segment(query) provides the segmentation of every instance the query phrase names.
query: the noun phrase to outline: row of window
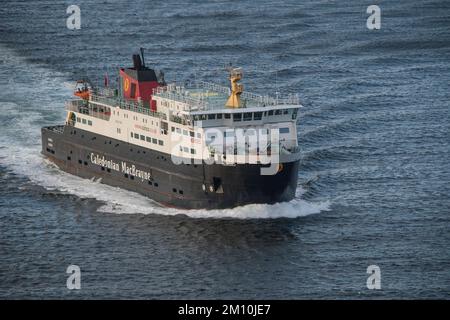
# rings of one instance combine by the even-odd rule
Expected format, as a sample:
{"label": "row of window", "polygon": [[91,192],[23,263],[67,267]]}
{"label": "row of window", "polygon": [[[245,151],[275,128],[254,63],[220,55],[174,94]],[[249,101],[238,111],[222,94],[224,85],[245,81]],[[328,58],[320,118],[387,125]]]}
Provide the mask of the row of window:
{"label": "row of window", "polygon": [[[266,116],[272,116],[285,115],[289,114],[289,109],[280,109],[276,110],[272,110],[263,112],[254,112],[234,113],[230,114],[230,113],[221,114],[221,113],[217,114],[197,115],[193,116],[195,121],[204,120],[213,120],[229,119],[233,118],[233,121],[244,121],[261,120],[263,115]],[[294,109],[292,113],[292,120],[296,119],[297,115],[297,109]]]}
{"label": "row of window", "polygon": [[[160,122],[151,120],[151,122],[150,120],[151,125],[159,126],[159,123]],[[142,118],[142,122],[146,124],[149,124],[148,119]],[[120,115],[119,111],[113,111],[114,115],[120,116],[118,115]],[[139,120],[138,116],[133,116],[133,120],[138,121],[140,121]],[[129,115],[125,113],[123,115],[124,118],[128,119],[129,117]]]}
{"label": "row of window", "polygon": [[163,140],[159,140],[155,138],[147,137],[149,136],[139,135],[141,134],[131,132],[130,134],[131,138],[137,139],[143,141],[147,141],[145,142],[156,144],[162,146],[164,145],[164,141]]}
{"label": "row of window", "polygon": [[193,155],[196,154],[196,150],[195,149],[181,146],[179,146],[179,150],[182,152],[187,153],[191,152],[189,153]]}
{"label": "row of window", "polygon": [[177,193],[181,194],[184,194],[183,190],[178,190],[175,188],[174,188],[171,190],[175,193],[179,192]]}
{"label": "row of window", "polygon": [[[148,185],[156,187],[160,187],[159,186],[158,182],[152,181],[153,180],[148,180]],[[184,194],[183,190],[178,190],[175,188],[174,188],[171,190],[175,193]],[[126,178],[130,178],[128,179],[134,180],[135,177],[133,175],[129,175],[125,173],[124,176]]]}
{"label": "row of window", "polygon": [[77,117],[77,121],[78,123],[87,124],[90,126],[92,126],[92,121],[90,120],[88,120],[84,118]]}
{"label": "row of window", "polygon": [[[174,132],[179,133],[177,134],[182,134],[186,136],[195,137],[195,133],[193,131],[189,131],[184,129],[183,130],[179,128],[171,127],[171,131]],[[197,133],[197,138],[201,139],[201,134],[199,133]]]}
{"label": "row of window", "polygon": [[89,105],[92,109],[93,112],[108,113],[110,113],[110,108],[106,107],[105,108],[101,106],[98,106],[95,104],[90,103]]}
{"label": "row of window", "polygon": [[[269,129],[265,128],[267,129],[261,129],[254,130],[256,131],[251,130],[247,130],[244,135],[250,136],[255,135],[255,133],[259,130],[260,134],[264,133],[265,134],[269,134]],[[236,136],[235,131],[227,130],[229,131],[223,131],[223,137],[225,138],[230,137],[234,137]],[[211,132],[206,134],[206,136],[207,140],[211,140],[216,138],[216,136],[217,132]],[[289,127],[282,127],[284,128],[279,128],[279,133],[282,134],[288,134],[290,131]]]}

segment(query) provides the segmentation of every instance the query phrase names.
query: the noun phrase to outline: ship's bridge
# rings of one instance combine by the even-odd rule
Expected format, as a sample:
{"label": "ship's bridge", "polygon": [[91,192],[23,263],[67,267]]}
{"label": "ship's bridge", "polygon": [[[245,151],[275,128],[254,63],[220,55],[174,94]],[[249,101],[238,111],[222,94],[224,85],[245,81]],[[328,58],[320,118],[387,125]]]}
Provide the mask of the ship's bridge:
{"label": "ship's bridge", "polygon": [[[206,141],[211,133],[214,137],[217,132],[227,133],[227,137],[232,132],[246,132],[251,129],[267,132],[274,130],[278,130],[281,144],[286,150],[294,150],[297,146],[297,136],[296,125],[298,110],[301,106],[297,95],[291,95],[283,98],[258,95],[243,91],[239,93],[239,99],[229,102],[233,96],[232,89],[207,82],[188,82],[182,86],[174,84],[154,89],[153,99],[157,101],[158,111],[168,115],[170,130],[173,132],[182,131],[182,126],[200,129],[204,134]],[[180,127],[172,123],[182,125]]]}

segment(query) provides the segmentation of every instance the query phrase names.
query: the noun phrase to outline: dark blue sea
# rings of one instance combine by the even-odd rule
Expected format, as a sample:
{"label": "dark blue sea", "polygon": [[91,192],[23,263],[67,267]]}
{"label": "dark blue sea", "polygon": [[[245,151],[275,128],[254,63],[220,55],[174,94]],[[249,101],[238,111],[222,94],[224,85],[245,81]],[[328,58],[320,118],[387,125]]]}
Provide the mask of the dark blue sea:
{"label": "dark blue sea", "polygon": [[[381,1],[351,0],[347,1],[161,0],[82,0],[72,1],[42,0],[2,1],[0,16],[0,298],[78,298],[213,299],[220,298],[265,299],[331,298],[336,299],[450,298],[450,2],[441,0]],[[74,81],[85,76],[100,84],[106,72],[114,82],[118,67],[129,66],[140,47],[145,47],[146,63],[164,71],[168,81],[194,79],[228,84],[224,66],[232,63],[245,69],[243,82],[247,90],[263,94],[269,92],[298,93],[304,106],[298,119],[299,141],[302,152],[297,198],[287,204],[253,205],[227,210],[201,210],[187,211],[165,208],[140,195],[61,173],[40,154],[40,127],[65,122],[64,102],[71,97]],[[374,3],[381,7],[381,30],[368,30],[366,7]],[[81,30],[66,28],[67,6],[77,4],[81,10]],[[67,266],[78,265],[81,269],[81,290],[67,290]],[[378,265],[381,272],[381,290],[369,290],[366,284],[369,265]]]}

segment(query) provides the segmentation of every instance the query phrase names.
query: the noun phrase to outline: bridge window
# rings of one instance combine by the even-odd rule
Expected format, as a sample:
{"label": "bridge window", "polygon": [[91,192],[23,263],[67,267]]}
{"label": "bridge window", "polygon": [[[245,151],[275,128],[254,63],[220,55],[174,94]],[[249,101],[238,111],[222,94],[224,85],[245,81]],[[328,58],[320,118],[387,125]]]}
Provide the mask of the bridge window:
{"label": "bridge window", "polygon": [[153,138],[152,137],[152,142],[153,144],[157,144],[157,139]]}
{"label": "bridge window", "polygon": [[188,134],[187,130],[183,130],[183,135],[187,136]]}
{"label": "bridge window", "polygon": [[163,140],[158,140],[158,144],[161,146],[163,146]]}
{"label": "bridge window", "polygon": [[222,116],[222,114],[217,114],[217,119],[222,119],[223,114]]}
{"label": "bridge window", "polygon": [[88,120],[88,125],[91,126],[92,126],[92,121],[90,120]]}
{"label": "bridge window", "polygon": [[191,150],[190,148],[191,154],[195,154],[195,152],[196,154],[195,149],[191,148]]}
{"label": "bridge window", "polygon": [[279,128],[279,133],[282,134],[286,134],[290,132],[289,128],[285,127],[287,128]]}
{"label": "bridge window", "polygon": [[208,114],[208,120],[213,120],[217,117],[216,116],[215,114]]}
{"label": "bridge window", "polygon": [[190,131],[190,133],[189,131],[190,137],[194,137],[194,132]]}
{"label": "bridge window", "polygon": [[229,114],[224,114],[224,118],[226,119],[230,119],[231,117],[231,115]]}
{"label": "bridge window", "polygon": [[271,109],[268,113],[269,116],[272,116],[274,113],[273,109],[272,111]]}
{"label": "bridge window", "polygon": [[130,132],[131,136],[132,139],[133,137],[133,132]]}
{"label": "bridge window", "polygon": [[86,124],[87,120],[86,122],[86,119],[83,118],[82,121],[83,124]]}
{"label": "bridge window", "polygon": [[242,113],[234,113],[233,116],[233,121],[241,121],[242,119]]}
{"label": "bridge window", "polygon": [[135,133],[134,132],[134,137],[135,139],[139,139],[139,134]]}
{"label": "bridge window", "polygon": [[252,113],[250,112],[246,113],[244,113],[244,121],[251,121],[252,119]]}
{"label": "bridge window", "polygon": [[292,118],[294,121],[297,117],[297,114],[298,110],[296,109],[294,109],[292,114]]}
{"label": "bridge window", "polygon": [[151,142],[151,138],[150,137],[146,137],[146,142],[152,143]]}
{"label": "bridge window", "polygon": [[144,135],[140,135],[140,139],[143,141],[145,141],[145,136]]}
{"label": "bridge window", "polygon": [[261,120],[262,118],[262,112],[255,112],[254,115],[254,120]]}
{"label": "bridge window", "polygon": [[283,112],[283,114],[288,114],[289,112],[289,110],[288,109],[284,109]]}
{"label": "bridge window", "polygon": [[275,115],[281,115],[282,114],[282,110],[276,110],[275,113]]}

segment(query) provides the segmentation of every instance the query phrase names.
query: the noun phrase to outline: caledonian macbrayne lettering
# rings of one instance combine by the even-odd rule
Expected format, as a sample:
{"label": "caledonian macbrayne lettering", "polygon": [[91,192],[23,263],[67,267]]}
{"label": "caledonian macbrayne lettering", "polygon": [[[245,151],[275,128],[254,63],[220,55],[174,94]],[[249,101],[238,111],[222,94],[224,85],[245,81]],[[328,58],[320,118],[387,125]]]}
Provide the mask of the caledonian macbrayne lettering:
{"label": "caledonian macbrayne lettering", "polygon": [[110,159],[105,158],[105,156],[101,156],[97,154],[91,153],[90,158],[92,163],[106,168],[127,174],[131,176],[134,176],[143,180],[151,180],[152,176],[150,172],[144,171],[136,168],[136,167],[133,163],[131,166],[127,164],[128,163],[122,160],[120,164]]}

